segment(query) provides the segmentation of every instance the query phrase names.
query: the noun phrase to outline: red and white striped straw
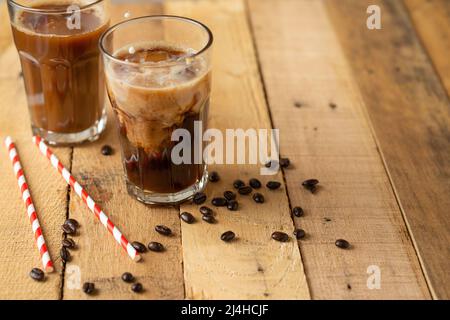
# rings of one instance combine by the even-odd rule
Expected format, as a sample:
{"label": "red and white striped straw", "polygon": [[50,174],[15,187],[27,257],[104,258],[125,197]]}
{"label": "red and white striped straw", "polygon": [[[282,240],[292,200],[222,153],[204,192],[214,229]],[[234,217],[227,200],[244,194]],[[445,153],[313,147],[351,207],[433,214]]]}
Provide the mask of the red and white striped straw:
{"label": "red and white striped straw", "polygon": [[38,147],[42,154],[46,156],[50,161],[53,167],[56,168],[68,184],[73,188],[75,192],[100,221],[105,228],[112,234],[114,238],[122,247],[133,261],[139,261],[141,257],[134,248],[107,216],[88,194],[85,190],[75,179],[48,147],[40,136],[33,136],[33,141]]}
{"label": "red and white striped straw", "polygon": [[54,272],[53,263],[50,257],[45,241],[40,225],[38,218],[26,180],[24,174],[17,151],[15,145],[9,135],[5,140],[5,144],[9,154],[9,157],[12,163],[14,172],[16,176],[18,183],[19,188],[22,194],[22,198],[26,206],[28,215],[32,228],[45,272]]}

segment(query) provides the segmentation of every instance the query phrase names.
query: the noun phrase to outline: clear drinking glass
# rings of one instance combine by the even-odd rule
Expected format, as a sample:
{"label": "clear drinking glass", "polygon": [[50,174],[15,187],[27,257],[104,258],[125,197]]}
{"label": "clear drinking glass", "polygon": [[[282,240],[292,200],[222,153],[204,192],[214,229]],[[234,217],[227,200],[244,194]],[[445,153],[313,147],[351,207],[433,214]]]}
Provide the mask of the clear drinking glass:
{"label": "clear drinking glass", "polygon": [[104,129],[106,124],[106,117],[104,99],[104,80],[98,45],[99,37],[109,26],[108,0],[7,0],[14,41],[20,57],[33,134],[39,135],[51,144],[68,144],[81,142],[87,140],[95,140]]}
{"label": "clear drinking glass", "polygon": [[[195,20],[174,16],[147,16],[124,21],[108,29],[101,38],[100,45],[104,59],[104,66],[108,94],[116,117],[121,144],[124,167],[128,192],[144,203],[173,204],[189,198],[205,187],[207,180],[206,166],[197,148],[206,126],[211,84],[210,60],[212,41],[212,34],[206,26]],[[173,153],[179,141],[172,141],[172,134],[176,134],[181,129],[188,137],[182,135],[181,139],[187,148],[180,153]],[[182,154],[183,161],[179,162]]]}

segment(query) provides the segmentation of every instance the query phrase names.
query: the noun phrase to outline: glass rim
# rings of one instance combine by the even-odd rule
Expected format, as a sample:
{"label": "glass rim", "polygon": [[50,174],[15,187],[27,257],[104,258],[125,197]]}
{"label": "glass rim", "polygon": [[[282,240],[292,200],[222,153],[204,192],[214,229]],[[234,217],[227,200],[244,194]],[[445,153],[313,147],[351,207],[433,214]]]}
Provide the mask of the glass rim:
{"label": "glass rim", "polygon": [[[67,10],[61,9],[46,9],[34,8],[26,5],[20,4],[16,2],[18,0],[7,0],[7,3],[17,7],[23,10],[25,10],[31,12],[41,13],[54,14],[60,14],[62,13],[67,14]],[[95,0],[93,2],[82,6],[79,6],[80,10],[83,10],[91,7],[99,3],[106,1],[107,0]],[[67,5],[71,5],[73,4],[69,4]]]}
{"label": "glass rim", "polygon": [[191,18],[181,16],[173,15],[149,15],[145,16],[142,16],[122,21],[108,28],[101,36],[99,40],[99,46],[102,53],[112,60],[118,63],[130,66],[139,67],[162,67],[179,64],[177,61],[154,65],[142,63],[126,61],[117,58],[105,48],[104,44],[106,37],[116,30],[118,28],[132,22],[136,22],[138,20],[154,19],[158,18],[167,19],[172,19],[179,20],[191,23],[198,26],[207,32],[208,40],[206,44],[198,51],[192,54],[185,56],[185,58],[192,58],[200,55],[210,48],[213,42],[213,35],[210,29],[206,25],[199,21]]}

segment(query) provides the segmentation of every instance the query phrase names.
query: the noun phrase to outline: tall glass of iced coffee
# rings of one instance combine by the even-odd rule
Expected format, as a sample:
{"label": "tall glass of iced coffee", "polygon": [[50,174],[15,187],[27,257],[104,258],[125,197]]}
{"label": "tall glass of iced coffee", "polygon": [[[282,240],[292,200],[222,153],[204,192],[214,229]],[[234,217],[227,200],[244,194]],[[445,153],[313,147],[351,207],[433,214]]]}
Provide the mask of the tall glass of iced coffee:
{"label": "tall glass of iced coffee", "polygon": [[39,135],[51,144],[71,144],[89,140],[95,140],[104,129],[106,122],[103,73],[98,44],[101,35],[109,26],[108,0],[7,0],[14,40],[20,57],[33,134]]}
{"label": "tall glass of iced coffee", "polygon": [[[144,203],[171,204],[177,203],[189,198],[205,187],[207,179],[206,167],[202,158],[198,153],[198,137],[202,136],[206,126],[211,84],[210,60],[212,40],[212,35],[209,29],[199,22],[187,18],[172,16],[149,16],[129,20],[115,25],[105,32],[100,41],[100,46],[103,53],[107,90],[116,118],[122,149],[123,161],[128,192]],[[183,143],[183,148],[179,148],[179,143]]]}

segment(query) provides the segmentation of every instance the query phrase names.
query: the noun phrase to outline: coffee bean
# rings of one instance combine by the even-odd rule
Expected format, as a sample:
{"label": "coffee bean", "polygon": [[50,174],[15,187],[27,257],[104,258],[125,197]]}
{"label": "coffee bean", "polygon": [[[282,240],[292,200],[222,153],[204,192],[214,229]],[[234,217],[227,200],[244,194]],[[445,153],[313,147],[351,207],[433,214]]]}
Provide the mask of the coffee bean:
{"label": "coffee bean", "polygon": [[137,252],[142,253],[146,252],[147,249],[146,248],[144,244],[137,241],[133,241],[131,244]]}
{"label": "coffee bean", "polygon": [[235,237],[235,233],[231,231],[228,231],[224,232],[221,236],[221,240],[227,242],[232,241]]}
{"label": "coffee bean", "polygon": [[121,279],[125,282],[129,283],[134,281],[134,277],[130,272],[126,272],[122,274]]}
{"label": "coffee bean", "polygon": [[213,198],[211,202],[213,205],[219,207],[228,205],[227,204],[227,199],[226,199],[222,197],[217,197]]}
{"label": "coffee bean", "polygon": [[202,218],[202,220],[208,223],[212,224],[216,222],[216,218],[215,220],[214,216],[210,215],[203,215]]}
{"label": "coffee bean", "polygon": [[304,181],[303,180],[302,184],[305,188],[309,189],[317,185],[320,182],[316,179],[308,179]]}
{"label": "coffee bean", "polygon": [[141,283],[136,283],[131,286],[131,290],[136,293],[139,293],[143,291],[143,287]]}
{"label": "coffee bean", "polygon": [[233,182],[233,186],[235,189],[239,189],[241,187],[245,185],[245,184],[242,180],[238,179]]}
{"label": "coffee bean", "polygon": [[150,242],[148,245],[148,249],[155,252],[161,252],[165,250],[164,246],[161,243],[157,242]]}
{"label": "coffee bean", "polygon": [[239,205],[237,201],[235,200],[231,200],[230,202],[229,200],[227,206],[228,210],[232,211],[236,211],[238,209]]}
{"label": "coffee bean", "polygon": [[70,238],[67,238],[62,240],[62,246],[68,249],[74,249],[76,245],[74,240]]}
{"label": "coffee bean", "polygon": [[258,203],[264,203],[265,200],[263,195],[260,193],[254,193],[252,197],[255,202]]}
{"label": "coffee bean", "polygon": [[170,236],[172,233],[171,229],[163,225],[158,225],[155,227],[155,231],[161,234],[166,236]]}
{"label": "coffee bean", "polygon": [[302,208],[298,206],[297,206],[293,208],[292,209],[292,214],[297,217],[299,217],[303,216],[304,212]]}
{"label": "coffee bean", "polygon": [[76,229],[69,225],[65,224],[64,223],[61,227],[62,229],[65,234],[74,235],[76,233]]}
{"label": "coffee bean", "polygon": [[255,178],[253,178],[249,180],[249,184],[253,189],[257,189],[261,188],[261,182],[257,179]]}
{"label": "coffee bean", "polygon": [[191,213],[187,212],[183,212],[182,214],[181,212],[180,218],[186,223],[191,224],[195,222],[195,218],[194,217]]}
{"label": "coffee bean", "polygon": [[281,185],[281,183],[276,181],[269,181],[268,183],[267,181],[266,187],[272,190],[278,189]]}
{"label": "coffee bean", "polygon": [[238,193],[242,195],[247,195],[251,193],[253,189],[249,186],[243,186],[238,189]]}
{"label": "coffee bean", "polygon": [[350,246],[349,242],[343,239],[338,239],[335,241],[335,245],[340,248],[343,249],[348,249]]}
{"label": "coffee bean", "polygon": [[332,109],[334,109],[338,106],[334,103],[329,103],[329,107]]}
{"label": "coffee bean", "polygon": [[278,231],[276,231],[271,234],[272,239],[273,239],[280,242],[285,242],[289,241],[289,237],[286,233]]}
{"label": "coffee bean", "polygon": [[212,216],[213,214],[213,210],[210,208],[206,206],[201,206],[199,209],[200,213],[203,215],[208,216]]}
{"label": "coffee bean", "polygon": [[303,105],[304,104],[298,101],[296,101],[295,103],[294,101],[294,106],[298,108],[302,107]]}
{"label": "coffee bean", "polygon": [[226,199],[230,201],[230,200],[234,200],[236,198],[236,194],[234,192],[230,191],[225,191],[223,194]]}
{"label": "coffee bean", "polygon": [[274,166],[278,163],[277,162],[276,160],[271,160],[265,163],[265,165],[266,168],[271,168],[273,164]]}
{"label": "coffee bean", "polygon": [[205,193],[201,192],[194,194],[193,198],[193,202],[198,205],[204,203],[206,201],[207,197]]}
{"label": "coffee bean", "polygon": [[79,224],[78,221],[72,218],[68,219],[64,222],[64,224],[69,225],[75,229],[78,229],[79,228]]}
{"label": "coffee bean", "polygon": [[33,268],[30,272],[29,274],[32,279],[38,281],[43,281],[45,276],[44,272],[41,269],[37,268]]}
{"label": "coffee bean", "polygon": [[95,287],[94,283],[86,282],[85,282],[82,287],[83,292],[87,294],[91,294],[95,291]]}
{"label": "coffee bean", "polygon": [[107,156],[111,155],[113,152],[113,151],[112,147],[108,145],[104,145],[101,149],[101,151],[102,155]]}
{"label": "coffee bean", "polygon": [[217,171],[213,171],[209,174],[208,178],[210,182],[218,182],[220,179],[220,177]]}
{"label": "coffee bean", "polygon": [[279,163],[279,164],[281,168],[285,168],[289,167],[290,163],[290,162],[289,158],[280,158]]}
{"label": "coffee bean", "polygon": [[66,247],[62,247],[60,251],[60,255],[61,259],[65,262],[69,261],[71,257],[69,250],[68,251]]}
{"label": "coffee bean", "polygon": [[295,229],[293,233],[296,238],[296,239],[300,239],[304,238],[306,234],[304,230],[302,229]]}
{"label": "coffee bean", "polygon": [[308,188],[311,193],[314,194],[317,190],[317,186],[312,186]]}

